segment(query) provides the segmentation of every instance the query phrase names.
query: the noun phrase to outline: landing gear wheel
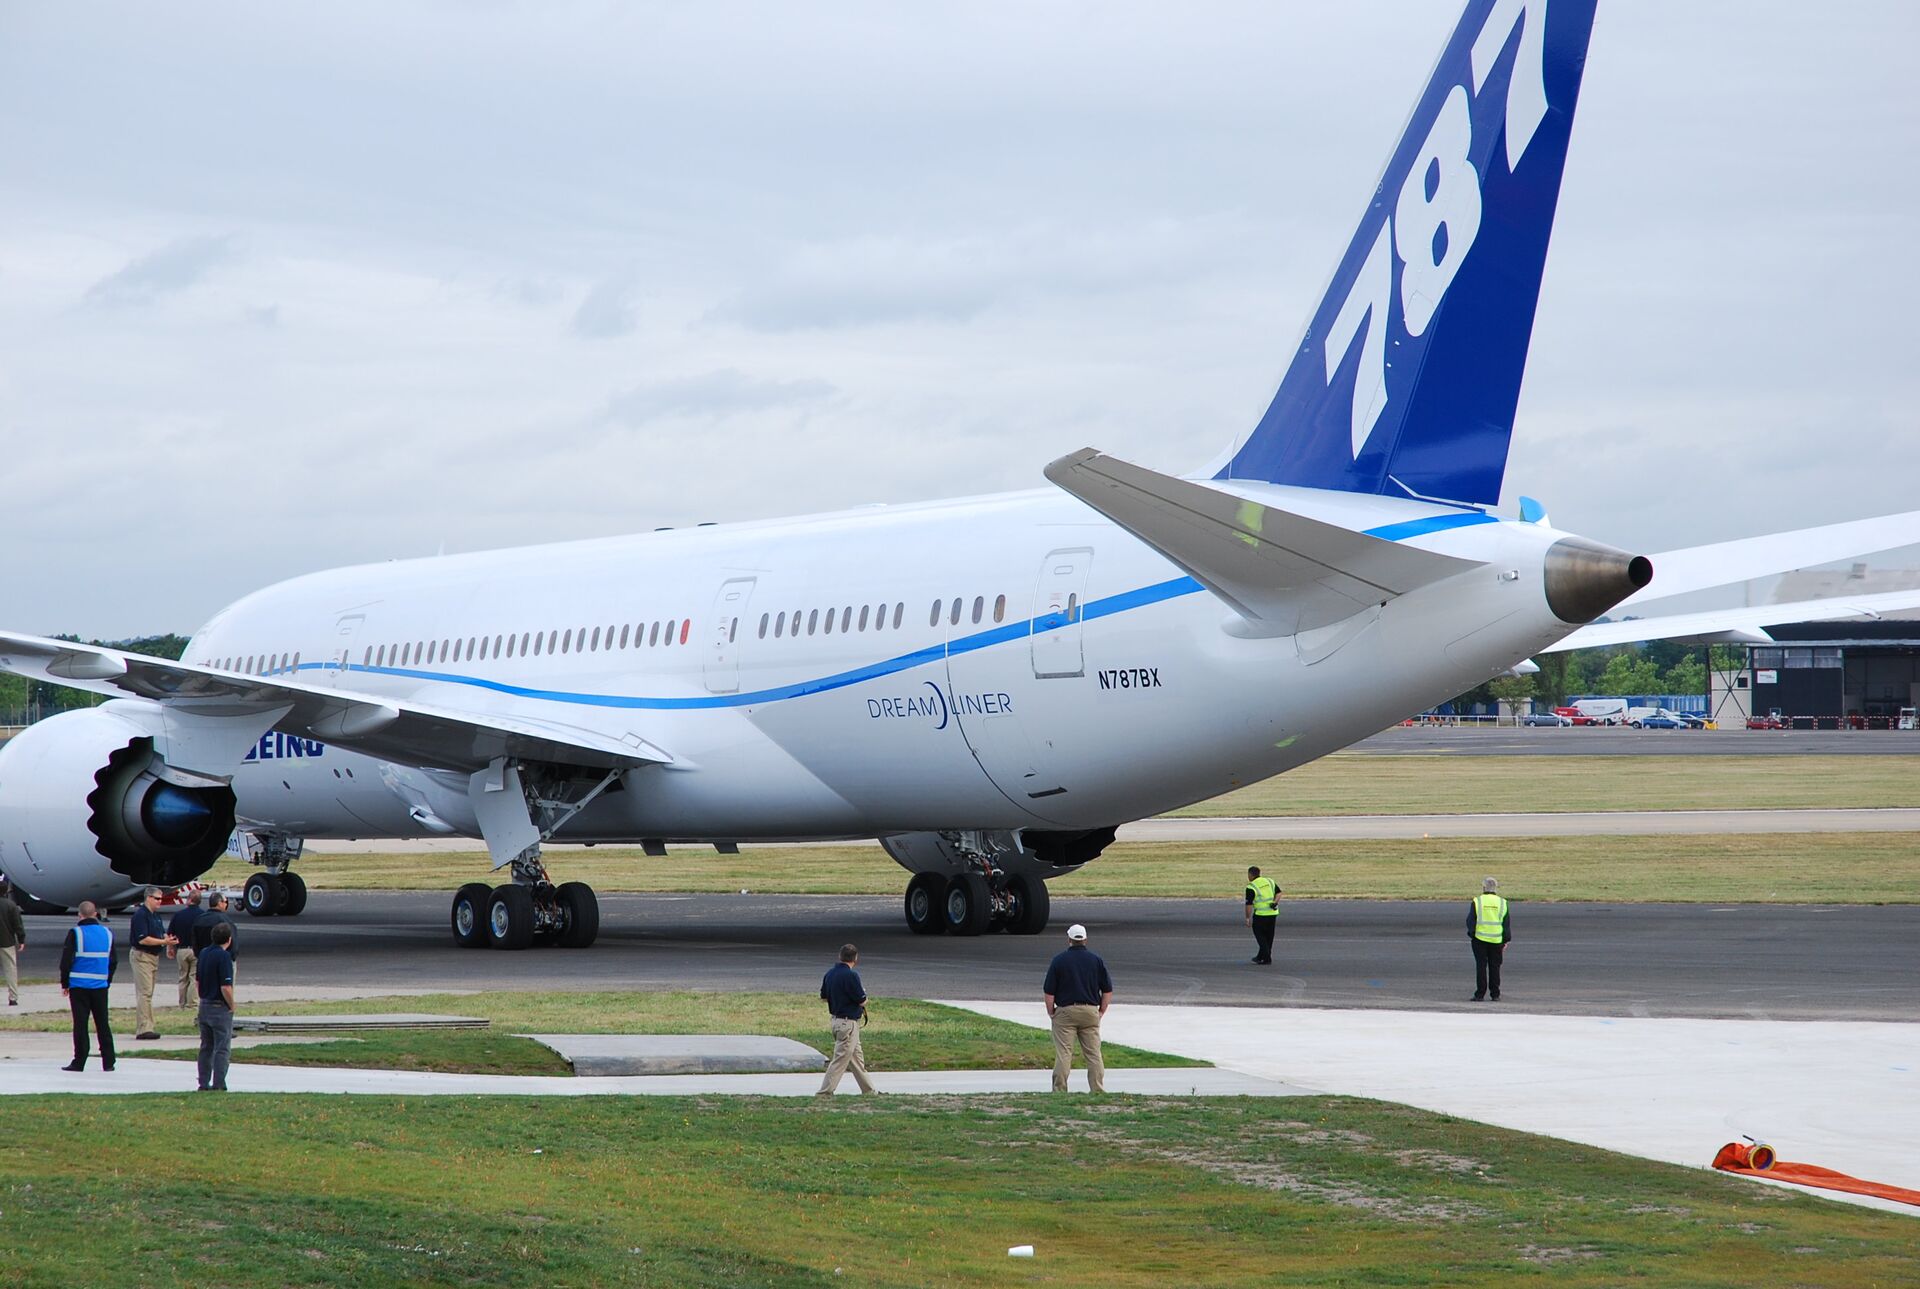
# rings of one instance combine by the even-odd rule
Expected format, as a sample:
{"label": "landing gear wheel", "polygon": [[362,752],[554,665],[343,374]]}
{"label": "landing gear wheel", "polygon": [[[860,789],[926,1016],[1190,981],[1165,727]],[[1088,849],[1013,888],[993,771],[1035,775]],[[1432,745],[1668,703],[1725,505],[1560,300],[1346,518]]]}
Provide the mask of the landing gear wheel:
{"label": "landing gear wheel", "polygon": [[987,879],[978,873],[963,873],[950,880],[942,906],[946,928],[950,935],[977,936],[987,931],[991,918],[991,893]]}
{"label": "landing gear wheel", "polygon": [[493,889],[488,903],[487,922],[487,939],[494,948],[518,950],[530,947],[533,941],[534,917],[532,893],[527,888],[515,885],[503,885]]}
{"label": "landing gear wheel", "polygon": [[280,881],[271,874],[255,873],[248,878],[244,886],[243,901],[247,912],[253,917],[267,917],[277,914],[285,898],[285,890]]}
{"label": "landing gear wheel", "polygon": [[486,947],[488,943],[487,919],[492,889],[483,883],[468,883],[459,888],[454,897],[451,910],[451,926],[456,943],[461,947],[472,948]]}
{"label": "landing gear wheel", "polygon": [[599,913],[596,894],[589,885],[579,882],[566,882],[557,887],[557,897],[564,916],[563,926],[554,943],[563,948],[587,948],[596,940],[599,923]]}
{"label": "landing gear wheel", "polygon": [[905,900],[905,916],[910,931],[919,935],[935,935],[945,933],[946,927],[942,911],[948,884],[946,878],[939,873],[923,872],[912,877],[907,889]]}
{"label": "landing gear wheel", "polygon": [[1005,924],[1008,933],[1028,935],[1044,931],[1050,916],[1050,896],[1044,880],[1016,874],[1010,879],[1008,889],[1014,906]]}
{"label": "landing gear wheel", "polygon": [[277,914],[281,916],[298,916],[307,905],[308,891],[303,878],[294,872],[289,871],[280,875],[283,897]]}

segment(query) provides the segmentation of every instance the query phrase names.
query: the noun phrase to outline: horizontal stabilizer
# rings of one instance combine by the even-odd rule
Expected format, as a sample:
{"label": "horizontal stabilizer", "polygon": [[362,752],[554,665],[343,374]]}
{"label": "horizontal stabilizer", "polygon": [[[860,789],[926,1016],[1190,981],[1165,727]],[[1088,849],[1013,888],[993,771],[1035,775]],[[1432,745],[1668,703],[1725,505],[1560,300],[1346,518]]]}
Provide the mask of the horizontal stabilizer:
{"label": "horizontal stabilizer", "polygon": [[1581,628],[1541,652],[1548,653],[1653,640],[1712,642],[1766,643],[1765,627],[1782,624],[1858,617],[1877,618],[1881,615],[1920,607],[1920,587],[1912,590],[1685,613],[1592,624]]}
{"label": "horizontal stabilizer", "polygon": [[1083,501],[1182,568],[1266,634],[1288,635],[1337,622],[1416,588],[1475,568],[1472,562],[1377,538],[1203,485],[1154,472],[1088,448],[1055,461],[1045,469],[1046,478]]}
{"label": "horizontal stabilizer", "polygon": [[1908,512],[1674,550],[1651,555],[1656,577],[1650,585],[1622,602],[1621,607],[1841,561],[1920,542],[1920,511]]}
{"label": "horizontal stabilizer", "polygon": [[204,717],[248,716],[285,708],[270,728],[404,765],[473,772],[502,757],[608,770],[672,762],[668,754],[638,738],[623,740],[580,728],[496,713],[477,714],[289,679],[232,672],[55,639],[0,632],[0,670],[114,697],[141,698]]}

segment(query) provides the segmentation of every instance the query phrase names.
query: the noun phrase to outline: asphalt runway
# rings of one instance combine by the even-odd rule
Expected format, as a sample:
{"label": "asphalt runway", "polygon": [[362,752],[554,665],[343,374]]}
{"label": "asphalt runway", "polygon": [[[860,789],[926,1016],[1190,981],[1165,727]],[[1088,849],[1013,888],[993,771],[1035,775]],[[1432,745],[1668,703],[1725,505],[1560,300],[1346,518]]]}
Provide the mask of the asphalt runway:
{"label": "asphalt runway", "polygon": [[[1468,1011],[1473,966],[1464,928],[1467,902],[1303,901],[1284,904],[1273,968],[1256,967],[1237,900],[1056,899],[1049,931],[1041,936],[915,937],[905,930],[898,897],[651,895],[603,895],[601,940],[588,951],[541,949],[510,953],[456,948],[447,929],[450,892],[315,893],[302,917],[238,921],[240,983],[271,985],[551,990],[668,989],[812,991],[844,940],[861,945],[863,975],[874,996],[1037,1000],[1045,967],[1072,922],[1082,921],[1115,975],[1120,1002]],[[1515,904],[1502,1009],[1567,1015],[1920,1021],[1920,906]],[[33,917],[22,972],[46,976],[69,919]]]}
{"label": "asphalt runway", "polygon": [[1348,752],[1376,755],[1759,755],[1782,756],[1827,755],[1920,755],[1920,731],[1863,731],[1637,730],[1627,727],[1512,727],[1427,725],[1391,728],[1349,747]]}

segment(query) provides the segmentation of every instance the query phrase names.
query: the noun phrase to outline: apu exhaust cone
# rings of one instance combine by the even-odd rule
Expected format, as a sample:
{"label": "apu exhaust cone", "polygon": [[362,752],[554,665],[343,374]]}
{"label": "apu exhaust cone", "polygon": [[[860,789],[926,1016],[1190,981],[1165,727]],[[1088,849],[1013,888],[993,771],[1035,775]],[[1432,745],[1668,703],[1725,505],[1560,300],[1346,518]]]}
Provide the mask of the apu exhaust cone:
{"label": "apu exhaust cone", "polygon": [[1544,561],[1544,593],[1551,612],[1563,622],[1578,625],[1587,624],[1653,580],[1651,560],[1580,538],[1564,538],[1549,548]]}

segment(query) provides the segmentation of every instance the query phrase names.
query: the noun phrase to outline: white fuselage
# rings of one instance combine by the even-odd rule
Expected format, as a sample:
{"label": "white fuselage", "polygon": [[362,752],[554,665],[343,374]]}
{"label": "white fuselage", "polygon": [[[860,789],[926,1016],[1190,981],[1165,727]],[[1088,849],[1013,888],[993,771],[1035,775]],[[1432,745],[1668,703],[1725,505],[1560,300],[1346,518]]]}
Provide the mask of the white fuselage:
{"label": "white fuselage", "polygon": [[[1486,522],[1404,539],[1486,565],[1315,631],[1277,639],[1249,635],[1238,615],[1161,556],[1064,493],[1042,491],[345,568],[299,578],[252,594],[216,616],[193,640],[186,661],[264,672],[447,708],[506,713],[643,741],[671,753],[672,764],[637,771],[560,833],[565,840],[832,838],[956,828],[1083,829],[1115,824],[1227,792],[1312,760],[1495,675],[1571,630],[1546,607],[1541,558],[1559,533],[1540,525]],[[463,777],[398,766],[270,734],[234,778],[243,823],[304,837],[477,835]],[[1430,504],[1259,484],[1229,488],[1361,530],[1458,513]]]}

